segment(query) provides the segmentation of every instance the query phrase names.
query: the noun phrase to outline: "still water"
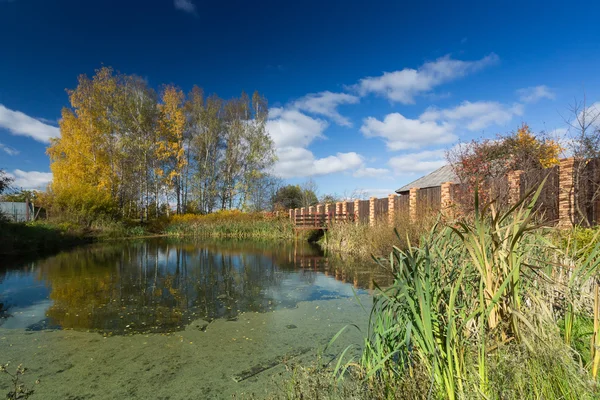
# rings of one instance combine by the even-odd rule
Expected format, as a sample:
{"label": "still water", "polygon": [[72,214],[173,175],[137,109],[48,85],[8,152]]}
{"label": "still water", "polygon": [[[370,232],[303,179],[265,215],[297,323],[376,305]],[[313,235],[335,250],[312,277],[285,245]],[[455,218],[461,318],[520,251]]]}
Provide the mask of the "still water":
{"label": "still water", "polygon": [[[364,329],[369,318],[363,307],[368,308],[374,280],[385,285],[386,275],[368,262],[359,262],[324,256],[320,250],[307,244],[234,241],[181,242],[164,239],[107,243],[79,248],[47,258],[25,263],[0,261],[0,362],[27,366],[26,384],[36,391],[31,399],[102,399],[125,398],[155,399],[243,398],[251,395],[259,398],[282,395],[286,371],[290,364],[314,361],[316,353],[345,325],[355,324]],[[330,356],[349,343],[361,344],[361,333],[356,329],[349,329],[328,351]],[[0,396],[9,390],[7,377],[0,375]]]}

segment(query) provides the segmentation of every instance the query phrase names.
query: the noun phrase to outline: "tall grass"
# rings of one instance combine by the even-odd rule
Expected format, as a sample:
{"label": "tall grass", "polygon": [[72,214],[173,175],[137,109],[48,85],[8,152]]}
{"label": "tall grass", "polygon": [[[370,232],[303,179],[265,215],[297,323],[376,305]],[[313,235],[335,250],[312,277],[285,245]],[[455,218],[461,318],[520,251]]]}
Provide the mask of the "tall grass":
{"label": "tall grass", "polygon": [[284,216],[279,216],[263,213],[244,213],[234,210],[232,211],[221,211],[205,215],[188,214],[172,216],[165,229],[165,233],[175,236],[186,236],[211,237],[277,239],[294,238],[294,233],[293,226],[288,217]]}
{"label": "tall grass", "polygon": [[423,213],[425,215],[413,223],[407,214],[397,214],[392,224],[390,224],[387,216],[378,219],[373,226],[367,223],[339,222],[331,225],[321,243],[326,248],[333,251],[350,254],[361,257],[369,258],[373,255],[380,256],[387,254],[393,246],[405,249],[409,242],[418,243],[419,239],[435,224],[438,217],[438,212]]}
{"label": "tall grass", "polygon": [[[533,209],[542,187],[531,193],[510,209],[501,212],[492,205],[480,205],[476,194],[474,216],[452,224],[438,224],[415,246],[409,238],[397,238],[405,248],[395,246],[388,259],[377,261],[395,278],[392,286],[378,289],[370,316],[369,331],[365,338],[363,356],[357,363],[352,361],[336,372],[351,370],[371,388],[373,398],[398,398],[399,391],[412,393],[415,398],[463,399],[470,398],[495,399],[595,399],[598,393],[594,382],[600,362],[599,303],[597,278],[600,247],[598,240],[578,251],[553,244],[551,230],[537,225]],[[593,321],[587,352],[574,345],[572,325],[578,318]],[[407,391],[407,383],[414,379],[420,386]],[[563,340],[568,333],[572,339]]]}

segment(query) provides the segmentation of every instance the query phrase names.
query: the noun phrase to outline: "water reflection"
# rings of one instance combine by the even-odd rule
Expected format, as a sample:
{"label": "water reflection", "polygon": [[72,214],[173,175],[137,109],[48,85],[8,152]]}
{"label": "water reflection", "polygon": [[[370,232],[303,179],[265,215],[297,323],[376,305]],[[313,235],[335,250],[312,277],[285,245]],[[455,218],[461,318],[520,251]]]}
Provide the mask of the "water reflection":
{"label": "water reflection", "polygon": [[12,328],[42,329],[52,327],[103,332],[107,334],[119,334],[172,331],[181,329],[192,321],[202,318],[209,322],[216,318],[234,319],[242,312],[264,312],[283,307],[294,307],[298,302],[352,296],[354,291],[372,288],[373,278],[380,282],[385,278],[374,274],[378,271],[365,262],[359,263],[324,256],[317,247],[296,243],[260,243],[240,241],[178,242],[161,239],[88,246],[25,265],[0,269],[0,326]]}

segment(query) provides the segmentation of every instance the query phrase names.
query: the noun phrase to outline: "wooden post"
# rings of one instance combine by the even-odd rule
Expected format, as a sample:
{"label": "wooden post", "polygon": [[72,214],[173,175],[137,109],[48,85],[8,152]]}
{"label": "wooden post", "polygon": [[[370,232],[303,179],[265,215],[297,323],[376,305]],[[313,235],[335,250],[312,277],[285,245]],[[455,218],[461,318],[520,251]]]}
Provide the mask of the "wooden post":
{"label": "wooden post", "polygon": [[357,224],[360,223],[360,210],[359,212],[360,201],[359,199],[355,199],[354,202],[354,207],[355,221]]}
{"label": "wooden post", "polygon": [[559,175],[559,220],[558,225],[565,228],[573,226],[576,221],[574,176],[576,164],[574,158],[560,160]]}
{"label": "wooden post", "polygon": [[394,225],[395,221],[395,214],[397,197],[396,194],[389,194],[388,197],[388,222],[390,225]]}
{"label": "wooden post", "polygon": [[374,226],[375,224],[375,220],[376,216],[375,215],[375,205],[376,197],[370,197],[369,200],[369,222],[370,226]]}
{"label": "wooden post", "polygon": [[419,188],[411,188],[409,192],[409,211],[410,221],[414,223],[416,222],[418,217],[417,206],[418,206],[417,201],[417,195]]}
{"label": "wooden post", "polygon": [[520,170],[510,171],[507,176],[508,184],[508,200],[510,205],[514,205],[518,202],[521,196],[521,176],[524,171]]}

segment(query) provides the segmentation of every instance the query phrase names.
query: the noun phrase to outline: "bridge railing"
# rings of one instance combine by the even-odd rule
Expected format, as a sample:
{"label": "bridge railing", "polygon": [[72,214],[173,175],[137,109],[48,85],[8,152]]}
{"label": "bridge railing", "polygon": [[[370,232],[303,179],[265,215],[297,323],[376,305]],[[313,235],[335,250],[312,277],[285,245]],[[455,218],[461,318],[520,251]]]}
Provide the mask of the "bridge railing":
{"label": "bridge railing", "polygon": [[321,229],[326,228],[328,224],[335,222],[350,221],[350,222],[354,221],[355,214],[351,213],[342,213],[331,212],[327,213],[320,213],[304,214],[296,215],[294,219],[294,223],[297,228],[314,229]]}

